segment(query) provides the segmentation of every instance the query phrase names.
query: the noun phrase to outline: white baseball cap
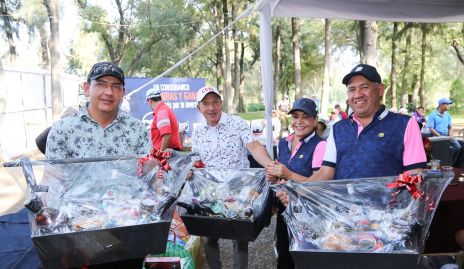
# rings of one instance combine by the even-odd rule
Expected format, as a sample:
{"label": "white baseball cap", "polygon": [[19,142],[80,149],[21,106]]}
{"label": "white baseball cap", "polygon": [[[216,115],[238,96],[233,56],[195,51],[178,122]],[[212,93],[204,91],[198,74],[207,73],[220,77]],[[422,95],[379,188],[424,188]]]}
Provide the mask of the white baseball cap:
{"label": "white baseball cap", "polygon": [[208,93],[214,93],[219,96],[220,99],[221,97],[221,96],[219,92],[215,87],[209,86],[205,86],[197,91],[197,95],[196,97],[197,103],[201,102]]}
{"label": "white baseball cap", "polygon": [[156,88],[152,88],[148,90],[147,89],[146,96],[146,100],[150,99],[151,98],[159,97],[161,96],[161,92],[160,89]]}

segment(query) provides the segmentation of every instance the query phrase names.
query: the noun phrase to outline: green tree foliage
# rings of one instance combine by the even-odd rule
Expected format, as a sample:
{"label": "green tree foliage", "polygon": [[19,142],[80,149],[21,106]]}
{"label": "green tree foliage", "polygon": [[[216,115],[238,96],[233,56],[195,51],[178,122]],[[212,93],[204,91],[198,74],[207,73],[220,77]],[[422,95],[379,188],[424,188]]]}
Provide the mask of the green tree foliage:
{"label": "green tree foliage", "polygon": [[[186,53],[195,38],[200,22],[195,15],[192,6],[180,0],[166,1],[130,1],[125,3],[115,0],[113,7],[117,12],[110,12],[102,6],[89,4],[83,0],[79,0],[80,14],[84,20],[83,26],[84,32],[97,34],[105,48],[102,52],[101,59],[108,59],[121,65],[129,75],[140,75],[155,76],[171,66]],[[110,14],[118,14],[112,18]]]}
{"label": "green tree foliage", "polygon": [[461,79],[456,79],[452,82],[450,92],[450,97],[453,102],[453,104],[450,108],[451,113],[455,114],[464,112],[464,81]]}

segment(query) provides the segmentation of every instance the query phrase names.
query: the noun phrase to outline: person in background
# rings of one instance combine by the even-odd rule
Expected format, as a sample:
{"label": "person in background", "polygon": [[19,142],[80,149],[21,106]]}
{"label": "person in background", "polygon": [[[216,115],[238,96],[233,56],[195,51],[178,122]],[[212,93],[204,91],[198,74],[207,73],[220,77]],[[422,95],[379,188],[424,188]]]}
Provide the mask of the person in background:
{"label": "person in background", "polygon": [[279,119],[277,110],[272,110],[271,114],[272,118],[271,119],[273,134],[273,142],[274,144],[277,143],[281,136],[282,135],[281,132],[282,131],[280,119]]}
{"label": "person in background", "polygon": [[283,99],[279,101],[277,105],[277,110],[279,114],[279,117],[283,126],[283,130],[288,130],[288,119],[287,115],[291,105],[289,100],[289,96],[286,94],[281,98]]}
{"label": "person in background", "polygon": [[[207,167],[230,168],[249,168],[250,164],[247,157],[247,149],[257,162],[264,167],[272,161],[264,146],[254,139],[249,125],[240,117],[222,112],[223,103],[219,91],[215,88],[210,86],[206,86],[198,90],[197,95],[197,108],[206,121],[195,126],[192,133],[192,151],[198,153],[201,160]],[[209,268],[214,269],[218,269],[222,267],[218,242],[218,238],[206,237],[204,242],[205,254]],[[234,255],[233,268],[248,268],[248,241],[233,241],[233,249]]]}
{"label": "person in background", "polygon": [[[280,179],[289,180],[293,178],[297,175],[307,177],[320,168],[325,150],[326,142],[316,134],[316,124],[318,119],[316,103],[312,100],[307,98],[300,98],[295,101],[289,113],[291,116],[291,125],[294,132],[287,137],[280,140],[278,146],[278,154],[277,163],[281,165],[276,166],[276,162],[269,164],[267,168],[267,173]],[[279,202],[276,226],[276,234],[277,268],[281,269],[286,268],[296,268],[289,251],[289,241],[287,227],[282,216],[285,207]],[[276,172],[275,167],[281,168]]]}
{"label": "person in background", "polygon": [[316,94],[313,94],[311,97],[311,99],[315,102],[317,109],[318,113],[322,112],[320,110],[320,104],[321,100],[318,98]]}
{"label": "person in background", "polygon": [[[416,173],[426,166],[426,157],[419,128],[415,120],[408,116],[390,112],[381,103],[381,98],[384,93],[384,85],[375,67],[361,63],[355,67],[344,77],[342,82],[346,85],[349,103],[353,110],[353,114],[347,119],[337,122],[331,129],[327,143],[325,155],[321,168],[309,177],[295,176],[291,180],[303,182],[336,179],[352,179],[398,175],[406,171]],[[283,204],[288,204],[289,198],[285,192],[280,192],[276,194]],[[274,167],[275,171],[282,168]]]}
{"label": "person in background", "polygon": [[316,131],[317,135],[326,140],[328,136],[327,129],[328,131],[327,126],[325,120],[321,119],[319,119],[316,126]]}
{"label": "person in background", "polygon": [[153,87],[146,92],[146,101],[149,105],[153,112],[153,120],[151,124],[150,131],[151,139],[153,147],[158,150],[164,151],[169,148],[171,149],[180,151],[183,148],[181,142],[179,132],[178,122],[174,113],[162,100],[161,91],[157,88]]}
{"label": "person in background", "polygon": [[[51,129],[51,125],[50,127],[46,128],[42,133],[37,136],[35,140],[37,147],[41,153],[42,152],[44,155],[46,151],[46,146],[48,135]],[[62,114],[60,118],[62,119],[71,115],[77,112],[77,110],[76,109],[72,107],[68,107]]]}
{"label": "person in background", "polygon": [[402,107],[401,107],[398,112],[399,114],[404,115],[408,115],[408,112],[406,108]]}
{"label": "person in background", "polygon": [[438,101],[438,105],[437,109],[430,113],[428,117],[427,124],[432,135],[437,137],[442,136],[449,136],[452,149],[452,156],[453,154],[452,164],[455,165],[459,158],[461,150],[461,146],[459,142],[453,136],[453,129],[451,121],[452,121],[451,116],[448,112],[449,107],[453,102],[447,98],[442,98]]}
{"label": "person in background", "polygon": [[289,96],[286,94],[285,94],[282,99],[282,101],[281,99],[277,105],[277,108],[280,114],[282,115],[282,114],[286,115],[290,109],[290,105]]}
{"label": "person in background", "polygon": [[426,118],[425,111],[424,107],[422,107],[420,106],[415,109],[411,116],[415,119],[418,124],[420,129],[421,129],[424,127],[427,120]]}
{"label": "person in background", "polygon": [[347,113],[342,110],[340,105],[338,104],[336,104],[333,111],[340,120],[345,119],[349,118],[348,117]]}
{"label": "person in background", "polygon": [[331,127],[332,126],[337,122],[340,120],[340,116],[339,118],[335,111],[331,111],[329,115],[329,120],[327,124],[327,127]]}

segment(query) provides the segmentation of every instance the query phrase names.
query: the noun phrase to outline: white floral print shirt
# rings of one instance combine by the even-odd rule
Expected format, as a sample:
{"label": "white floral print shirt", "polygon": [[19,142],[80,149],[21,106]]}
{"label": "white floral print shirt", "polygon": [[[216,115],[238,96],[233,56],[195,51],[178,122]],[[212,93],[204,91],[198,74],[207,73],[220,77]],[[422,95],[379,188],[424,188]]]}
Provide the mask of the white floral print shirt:
{"label": "white floral print shirt", "polygon": [[194,129],[192,135],[192,151],[198,153],[201,159],[207,167],[236,168],[249,168],[250,164],[247,158],[248,155],[246,145],[254,140],[251,130],[247,123],[238,116],[222,113],[219,123],[213,127],[208,126],[206,123],[200,123]]}
{"label": "white floral print shirt", "polygon": [[75,114],[60,120],[55,123],[51,129],[47,141],[45,158],[50,159],[85,158],[94,157],[121,156],[138,156],[148,154],[151,148],[151,143],[148,131],[140,120],[134,118],[123,111],[119,110],[116,119],[107,127],[103,128],[89,116],[86,105]]}

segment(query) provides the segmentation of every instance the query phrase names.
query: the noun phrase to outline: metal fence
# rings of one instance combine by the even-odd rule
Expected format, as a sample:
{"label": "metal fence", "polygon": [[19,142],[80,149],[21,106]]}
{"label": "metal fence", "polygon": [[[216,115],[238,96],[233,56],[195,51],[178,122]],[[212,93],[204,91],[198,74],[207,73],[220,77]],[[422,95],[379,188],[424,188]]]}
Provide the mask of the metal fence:
{"label": "metal fence", "polygon": [[[0,114],[0,151],[4,160],[9,160],[37,148],[35,142],[35,138],[47,127],[53,124],[52,114],[51,75],[47,72],[31,72],[19,70],[4,69],[5,81],[6,89],[2,89],[5,93],[6,99],[5,113]],[[78,107],[79,101],[80,85],[82,78],[74,75],[62,74],[61,82],[63,101],[63,107]]]}

